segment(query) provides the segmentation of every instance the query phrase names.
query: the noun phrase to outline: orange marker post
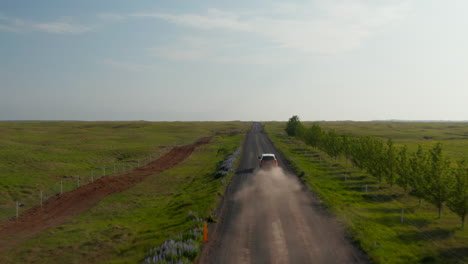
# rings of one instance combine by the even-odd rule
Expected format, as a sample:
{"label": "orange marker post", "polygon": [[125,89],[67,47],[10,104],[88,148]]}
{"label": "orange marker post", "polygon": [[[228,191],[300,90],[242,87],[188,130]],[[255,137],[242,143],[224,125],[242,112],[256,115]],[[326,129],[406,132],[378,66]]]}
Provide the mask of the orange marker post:
{"label": "orange marker post", "polygon": [[208,227],[207,222],[204,223],[203,234],[203,238],[204,242],[208,242]]}

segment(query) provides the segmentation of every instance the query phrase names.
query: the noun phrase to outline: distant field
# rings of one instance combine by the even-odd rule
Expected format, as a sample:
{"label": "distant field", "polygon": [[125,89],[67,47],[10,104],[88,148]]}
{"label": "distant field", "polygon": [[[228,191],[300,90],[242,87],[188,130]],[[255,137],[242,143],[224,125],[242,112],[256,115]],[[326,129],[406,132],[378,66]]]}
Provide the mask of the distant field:
{"label": "distant field", "polygon": [[[366,172],[353,167],[342,158],[335,160],[329,158],[326,154],[307,145],[298,139],[287,136],[284,130],[286,122],[267,122],[264,127],[275,144],[289,160],[297,172],[311,189],[317,194],[332,213],[341,221],[357,244],[365,251],[375,263],[446,263],[459,264],[468,262],[468,228],[460,229],[460,218],[447,208],[443,208],[442,218],[437,219],[437,208],[424,200],[420,206],[417,198],[406,193],[399,187],[380,183]],[[365,135],[385,138],[392,137],[396,143],[407,144],[412,150],[419,144],[429,147],[437,141],[443,143],[445,153],[454,160],[468,154],[468,123],[398,123],[376,122],[320,122],[321,127],[327,129],[331,128],[357,136]],[[312,123],[304,122],[307,127]]]}
{"label": "distant field", "polygon": [[[406,144],[410,150],[415,150],[419,144],[426,148],[433,146],[437,142],[442,142],[444,152],[455,160],[463,157],[468,158],[468,122],[463,123],[441,122],[368,122],[340,121],[333,122],[329,121],[312,122],[305,121],[301,122],[307,127],[311,126],[313,123],[317,123],[324,129],[334,129],[338,132],[343,133],[347,133],[354,136],[373,136],[385,139],[392,138],[397,146]],[[269,122],[267,126],[271,126],[277,129],[284,129],[287,122]]]}
{"label": "distant field", "polygon": [[326,129],[335,129],[337,131],[359,136],[374,136],[384,138],[393,138],[396,144],[407,145],[412,150],[416,149],[417,145],[420,144],[424,147],[428,147],[433,145],[437,142],[443,143],[443,148],[446,154],[455,159],[464,156],[468,158],[468,123],[453,123],[439,122],[435,123],[417,122],[328,122],[319,122],[320,126]]}
{"label": "distant field", "polygon": [[135,167],[151,158],[156,158],[169,150],[172,146],[192,143],[201,137],[218,133],[227,133],[246,130],[251,124],[239,122],[0,122],[0,221],[15,215],[15,201],[20,201],[20,211],[40,203],[40,190],[45,199],[59,192],[61,183],[64,192],[77,187],[76,186],[90,181],[91,177],[95,178]]}

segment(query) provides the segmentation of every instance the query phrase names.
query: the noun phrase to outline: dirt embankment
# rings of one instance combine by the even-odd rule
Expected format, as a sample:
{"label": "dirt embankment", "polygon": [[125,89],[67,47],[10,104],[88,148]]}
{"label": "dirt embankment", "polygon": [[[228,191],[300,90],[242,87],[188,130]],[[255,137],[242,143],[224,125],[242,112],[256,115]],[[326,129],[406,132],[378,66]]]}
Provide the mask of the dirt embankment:
{"label": "dirt embankment", "polygon": [[106,196],[126,190],[142,181],[148,176],[164,171],[176,165],[188,157],[198,146],[209,143],[212,137],[205,137],[190,145],[175,147],[170,151],[158,159],[146,165],[128,173],[124,174],[108,176],[100,178],[94,182],[80,187],[72,191],[55,196],[46,201],[42,207],[38,206],[27,211],[20,215],[18,219],[12,219],[6,222],[0,223],[0,252],[11,249],[32,238],[46,230],[60,225],[80,215],[96,204]]}

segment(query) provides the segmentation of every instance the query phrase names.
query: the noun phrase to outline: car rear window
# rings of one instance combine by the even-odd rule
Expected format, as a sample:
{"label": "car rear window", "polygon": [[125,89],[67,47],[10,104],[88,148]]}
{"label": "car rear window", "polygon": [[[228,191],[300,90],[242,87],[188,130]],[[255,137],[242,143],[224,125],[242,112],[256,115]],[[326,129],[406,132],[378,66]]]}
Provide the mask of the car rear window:
{"label": "car rear window", "polygon": [[266,160],[266,161],[270,160],[274,160],[276,159],[272,156],[263,156],[262,160]]}

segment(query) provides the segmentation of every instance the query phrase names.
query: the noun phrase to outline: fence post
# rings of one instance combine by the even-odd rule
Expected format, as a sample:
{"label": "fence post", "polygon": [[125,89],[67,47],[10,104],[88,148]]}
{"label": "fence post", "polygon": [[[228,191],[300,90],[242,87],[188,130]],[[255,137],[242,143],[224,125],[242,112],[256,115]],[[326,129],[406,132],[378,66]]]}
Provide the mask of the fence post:
{"label": "fence post", "polygon": [[16,204],[16,219],[18,219],[19,213],[19,202],[17,199]]}
{"label": "fence post", "polygon": [[205,221],[203,231],[203,240],[205,243],[208,242],[208,226],[207,221]]}

